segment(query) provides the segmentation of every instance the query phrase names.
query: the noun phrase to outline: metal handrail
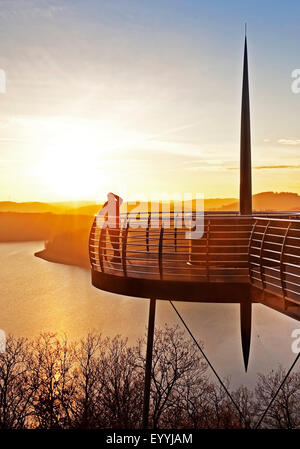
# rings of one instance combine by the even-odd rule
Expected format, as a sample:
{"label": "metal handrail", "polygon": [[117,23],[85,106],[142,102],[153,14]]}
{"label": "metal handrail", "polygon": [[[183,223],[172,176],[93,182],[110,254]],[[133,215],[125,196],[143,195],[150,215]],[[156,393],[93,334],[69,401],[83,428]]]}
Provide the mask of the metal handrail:
{"label": "metal handrail", "polygon": [[[169,214],[164,212],[145,213],[140,221],[143,227],[137,228],[134,220],[135,214],[120,214],[120,231],[111,242],[110,232],[106,232],[106,226],[102,222],[94,221],[89,238],[90,260],[93,270],[119,276],[166,280],[184,280],[194,282],[250,282],[255,286],[274,293],[289,301],[300,303],[300,213],[277,213],[249,216],[240,216],[236,213],[204,213],[204,233],[202,238],[195,240],[184,234],[191,231],[191,219],[196,217],[197,213],[179,216],[177,210]],[[114,252],[113,242],[119,244],[121,257],[111,262]]]}
{"label": "metal handrail", "polygon": [[263,278],[264,274],[263,257],[264,245],[266,234],[270,225],[270,220],[268,220],[268,222],[266,226],[262,237],[260,251],[260,273],[262,284],[263,290],[265,289],[264,276]]}
{"label": "metal handrail", "polygon": [[[286,302],[300,304],[300,223],[299,219],[289,218],[278,218],[256,217],[258,226],[263,227],[263,232],[258,233],[255,230],[255,234],[259,234],[256,239],[253,239],[249,249],[250,279],[251,283],[257,286],[261,285],[263,289],[276,295],[281,297],[286,307]],[[255,254],[260,247],[254,245],[254,240],[256,245],[264,245],[264,254]],[[257,267],[259,269],[261,276],[257,277],[258,272]],[[289,245],[291,238],[294,245]],[[299,232],[299,237],[295,236]],[[255,263],[253,259],[258,260]],[[263,276],[261,271],[263,269]]]}

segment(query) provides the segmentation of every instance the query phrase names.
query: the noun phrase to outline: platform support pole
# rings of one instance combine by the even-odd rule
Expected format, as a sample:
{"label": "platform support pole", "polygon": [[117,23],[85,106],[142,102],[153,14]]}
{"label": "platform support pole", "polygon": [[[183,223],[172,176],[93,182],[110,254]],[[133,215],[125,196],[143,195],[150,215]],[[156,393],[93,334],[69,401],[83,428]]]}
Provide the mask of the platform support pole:
{"label": "platform support pole", "polygon": [[156,299],[152,298],[150,299],[149,314],[148,326],[147,347],[146,357],[145,376],[144,390],[143,407],[143,428],[148,428],[149,415],[150,395],[151,380],[152,362],[153,342],[154,338],[155,316],[156,303]]}

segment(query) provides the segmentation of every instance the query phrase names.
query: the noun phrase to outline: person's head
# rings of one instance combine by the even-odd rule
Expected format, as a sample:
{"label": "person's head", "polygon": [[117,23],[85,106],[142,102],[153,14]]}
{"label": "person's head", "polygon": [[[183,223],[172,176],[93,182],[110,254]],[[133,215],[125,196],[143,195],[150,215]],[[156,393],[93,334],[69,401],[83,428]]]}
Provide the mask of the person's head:
{"label": "person's head", "polygon": [[108,202],[113,201],[117,201],[118,198],[119,197],[111,192],[110,192],[107,194]]}
{"label": "person's head", "polygon": [[107,194],[108,202],[111,204],[115,202],[118,202],[119,204],[119,208],[122,205],[123,201],[123,199],[119,196],[111,192],[110,192]]}

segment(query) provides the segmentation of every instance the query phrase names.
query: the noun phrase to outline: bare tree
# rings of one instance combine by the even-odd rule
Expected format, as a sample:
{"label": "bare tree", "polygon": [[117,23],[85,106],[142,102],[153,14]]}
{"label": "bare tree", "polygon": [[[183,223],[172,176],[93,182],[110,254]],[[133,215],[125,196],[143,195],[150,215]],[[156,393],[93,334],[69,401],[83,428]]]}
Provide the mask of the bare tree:
{"label": "bare tree", "polygon": [[24,428],[30,414],[29,402],[32,395],[32,389],[28,382],[28,342],[22,338],[18,339],[10,335],[7,339],[6,346],[6,352],[0,355],[0,429],[17,428]]}
{"label": "bare tree", "polygon": [[106,423],[104,418],[102,402],[103,391],[100,372],[101,366],[100,360],[104,357],[105,349],[108,339],[104,340],[101,335],[93,334],[89,333],[86,338],[81,340],[75,351],[76,367],[74,370],[74,374],[76,381],[76,400],[72,406],[74,419],[73,426],[81,428],[98,428],[105,427]]}
{"label": "bare tree", "polygon": [[[126,339],[120,337],[104,338],[97,334],[90,334],[78,343],[69,343],[64,339],[48,333],[30,341],[9,336],[5,354],[0,354],[0,429],[20,428],[137,428],[141,426],[144,383],[145,353],[145,341],[139,341],[137,346],[129,346]],[[177,328],[166,326],[156,330],[154,342],[150,410],[150,420],[153,428],[252,428],[262,414],[285,376],[285,371],[281,368],[266,375],[259,375],[255,394],[243,386],[231,393],[243,416],[237,412],[222,386],[211,381],[207,373],[208,366],[195,346],[191,344]],[[263,427],[289,429],[300,428],[300,372],[290,375],[267,414],[262,424]],[[229,379],[225,383],[229,389]]]}
{"label": "bare tree", "polygon": [[251,428],[255,421],[257,417],[257,413],[253,392],[246,387],[245,386],[241,386],[232,394],[236,403],[238,405],[243,417],[243,420],[235,410],[235,414],[236,418],[235,422],[234,427],[239,428]]}
{"label": "bare tree", "polygon": [[142,413],[142,394],[143,377],[137,368],[135,350],[127,345],[127,340],[117,336],[110,340],[106,339],[106,351],[101,360],[99,373],[102,393],[102,402],[103,406],[102,411],[107,423],[111,427],[132,428],[139,427]]}
{"label": "bare tree", "polygon": [[41,335],[32,345],[29,382],[33,393],[30,401],[32,410],[33,426],[41,428],[67,428],[71,426],[72,418],[70,414],[72,410],[72,406],[75,399],[76,383],[73,373],[75,368],[74,359],[74,347],[68,344],[66,340],[59,340],[55,334],[45,334]]}
{"label": "bare tree", "polygon": [[[300,428],[300,372],[295,372],[289,376],[269,410],[262,423],[262,427],[266,427],[284,429],[295,429]],[[277,371],[272,370],[268,375],[259,374],[256,389],[257,413],[260,414],[264,412],[285,376],[286,374],[285,370],[281,367]]]}
{"label": "bare tree", "polygon": [[[179,399],[184,385],[188,378],[201,378],[205,373],[207,366],[198,352],[196,348],[187,341],[177,327],[173,328],[165,325],[164,329],[157,329],[155,333],[153,351],[152,374],[151,397],[151,418],[154,429],[159,427],[161,421],[166,425],[163,415],[170,415],[172,409],[176,409],[180,403]],[[145,341],[140,341],[138,349],[139,360],[143,369],[145,365]]]}

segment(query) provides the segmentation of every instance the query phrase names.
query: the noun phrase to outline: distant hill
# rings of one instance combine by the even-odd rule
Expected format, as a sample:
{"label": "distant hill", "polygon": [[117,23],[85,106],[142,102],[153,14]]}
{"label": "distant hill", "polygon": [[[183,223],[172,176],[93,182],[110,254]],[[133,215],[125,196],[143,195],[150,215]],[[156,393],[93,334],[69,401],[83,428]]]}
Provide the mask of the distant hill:
{"label": "distant hill", "polygon": [[[253,210],[258,211],[300,211],[300,195],[295,193],[287,192],[274,193],[276,192],[263,192],[253,196]],[[224,205],[217,210],[223,211],[238,210],[239,206],[238,200],[237,200],[229,204]]]}
{"label": "distant hill", "polygon": [[[0,202],[0,242],[45,240],[45,249],[39,252],[38,256],[48,260],[64,263],[71,263],[82,266],[88,266],[88,238],[94,215],[102,206],[86,202],[76,203],[46,203],[34,202],[26,203]],[[300,211],[300,196],[295,193],[283,192],[279,193],[269,192],[264,192],[253,196],[253,208],[257,211]],[[205,199],[205,209],[225,211],[232,210],[238,210],[238,200],[233,198]],[[142,203],[140,209],[147,210],[147,203]]]}
{"label": "distant hill", "polygon": [[[48,203],[38,202],[22,202],[2,201],[0,204],[0,212],[15,213],[31,213],[36,214],[45,213],[49,213],[61,215],[73,215],[92,216],[98,212],[102,205],[87,201],[73,202]],[[259,211],[300,211],[300,197],[297,193],[283,192],[279,193],[269,192],[263,192],[253,196],[253,209]],[[217,210],[221,211],[238,210],[239,204],[238,199],[234,198],[209,198],[204,200],[204,210],[211,211]],[[147,211],[148,207],[146,202],[142,203],[137,202],[136,205],[130,204],[128,208],[129,211],[138,205],[140,211]],[[186,205],[191,207],[191,201],[187,201]],[[179,206],[179,203],[174,203],[176,208]],[[175,207],[171,205],[171,210]]]}
{"label": "distant hill", "polygon": [[82,230],[87,236],[93,221],[93,217],[89,216],[45,213],[14,213],[0,212],[0,242],[34,241],[43,240],[48,241],[52,240],[58,235],[65,233],[73,233]]}
{"label": "distant hill", "polygon": [[[204,204],[205,210],[217,210],[221,207],[226,205],[231,204],[238,200],[234,198],[214,198],[212,199],[205,199]],[[93,215],[97,213],[101,209],[101,205],[90,204],[90,205],[79,207],[72,209],[67,210],[66,213],[70,214],[89,215]],[[148,207],[146,202],[141,203],[137,202],[136,205],[139,205],[139,210],[144,211],[150,210],[150,206]],[[127,207],[129,211],[135,207],[135,205],[131,204]],[[191,204],[191,202],[187,200],[186,204]],[[172,211],[172,205],[171,208]]]}
{"label": "distant hill", "polygon": [[[300,197],[297,193],[283,192],[279,193],[269,192],[263,192],[253,196],[253,210],[260,211],[300,211]],[[234,198],[216,198],[212,199],[204,199],[204,207],[206,211],[231,211],[238,210],[239,206],[239,200]],[[66,213],[70,214],[89,215],[93,215],[97,213],[101,207],[101,205],[89,205],[74,209],[69,209]],[[147,203],[141,203],[139,206],[139,210],[144,211],[148,211]],[[187,201],[186,205],[187,209],[191,205],[191,201]],[[128,208],[129,211],[136,206],[130,205]],[[180,205],[175,203],[175,208]],[[173,208],[171,204],[171,211]]]}
{"label": "distant hill", "polygon": [[211,199],[206,199],[204,200],[204,204],[205,210],[217,210],[221,207],[224,207],[228,205],[238,201],[237,199],[233,198],[215,198]]}
{"label": "distant hill", "polygon": [[85,215],[92,216],[94,215],[101,209],[102,205],[96,204],[91,204],[89,205],[79,207],[71,208],[70,208],[65,211],[66,214],[79,215]]}
{"label": "distant hill", "polygon": [[61,233],[53,237],[53,239],[45,242],[45,248],[42,250],[35,253],[35,256],[51,262],[80,266],[88,269],[90,265],[88,250],[89,230],[86,226],[85,228],[73,230],[68,230],[67,232]]}
{"label": "distant hill", "polygon": [[[101,204],[97,204],[85,201],[77,202],[45,203],[41,202],[24,202],[2,201],[0,204],[0,212],[35,213],[46,213],[80,215],[86,215],[90,216],[96,214],[102,206]],[[216,198],[214,199],[205,199],[205,210],[216,210],[221,207],[238,201],[234,198]],[[147,203],[143,203],[141,208],[147,211]],[[130,205],[129,210],[136,206]]]}
{"label": "distant hill", "polygon": [[[6,212],[29,213],[53,213],[58,214],[71,212],[72,210],[76,211],[81,209],[89,208],[92,202],[83,201],[77,202],[61,202],[55,203],[33,202],[26,202],[0,201],[0,212]],[[100,206],[96,206],[92,206],[99,209]],[[89,215],[88,213],[83,215]]]}
{"label": "distant hill", "polygon": [[29,202],[21,203],[9,201],[0,202],[0,212],[8,212],[31,213],[39,213],[56,212],[63,210],[58,206],[46,203],[38,202]]}

